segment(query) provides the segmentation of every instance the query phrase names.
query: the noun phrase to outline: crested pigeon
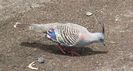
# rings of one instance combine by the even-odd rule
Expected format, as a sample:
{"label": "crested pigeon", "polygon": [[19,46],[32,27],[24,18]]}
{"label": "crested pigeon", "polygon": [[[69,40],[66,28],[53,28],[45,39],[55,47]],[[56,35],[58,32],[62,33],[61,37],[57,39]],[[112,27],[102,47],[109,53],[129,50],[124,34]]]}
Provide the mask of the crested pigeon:
{"label": "crested pigeon", "polygon": [[[57,43],[62,46],[73,47],[71,46],[78,47],[85,46],[95,42],[99,42],[104,43],[104,26],[103,28],[103,32],[98,32],[92,33],[87,30],[88,29],[84,27],[77,24],[69,23],[56,23],[40,24],[25,24],[17,23],[13,26],[16,28],[16,27],[20,28],[24,28],[22,29],[27,28],[29,30],[34,30],[32,31],[40,32],[46,34],[46,37],[53,41],[53,42],[57,42]],[[65,54],[64,48],[63,50],[61,47],[59,47],[61,51],[61,52]]]}

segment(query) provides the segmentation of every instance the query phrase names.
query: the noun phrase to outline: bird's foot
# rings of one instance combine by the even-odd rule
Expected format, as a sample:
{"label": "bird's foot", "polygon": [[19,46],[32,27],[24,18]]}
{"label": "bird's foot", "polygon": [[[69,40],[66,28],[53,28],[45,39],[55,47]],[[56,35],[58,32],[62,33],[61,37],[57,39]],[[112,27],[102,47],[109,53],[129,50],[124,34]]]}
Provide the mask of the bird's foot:
{"label": "bird's foot", "polygon": [[65,54],[67,53],[63,50],[66,50],[59,45],[57,45],[57,49],[58,47],[62,53]]}
{"label": "bird's foot", "polygon": [[71,56],[80,56],[80,54],[76,52],[76,49],[67,47],[67,48],[62,47],[59,43],[57,46],[57,49],[58,47],[60,51],[64,54],[71,54]]}
{"label": "bird's foot", "polygon": [[76,50],[77,49],[71,48],[67,48],[69,49],[65,49],[65,52],[69,54],[71,54],[71,56],[80,56],[79,52],[78,54]]}

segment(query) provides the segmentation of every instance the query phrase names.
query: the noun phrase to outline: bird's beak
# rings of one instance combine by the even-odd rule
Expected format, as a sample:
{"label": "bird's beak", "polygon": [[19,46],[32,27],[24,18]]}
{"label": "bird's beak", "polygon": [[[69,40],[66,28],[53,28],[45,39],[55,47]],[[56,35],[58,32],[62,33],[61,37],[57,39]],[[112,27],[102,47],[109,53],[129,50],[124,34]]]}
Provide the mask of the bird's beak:
{"label": "bird's beak", "polygon": [[105,47],[105,44],[104,39],[101,39],[100,41]]}
{"label": "bird's beak", "polygon": [[103,42],[104,47],[105,45],[105,43]]}
{"label": "bird's beak", "polygon": [[105,46],[105,40],[104,39],[101,41],[104,46]]}

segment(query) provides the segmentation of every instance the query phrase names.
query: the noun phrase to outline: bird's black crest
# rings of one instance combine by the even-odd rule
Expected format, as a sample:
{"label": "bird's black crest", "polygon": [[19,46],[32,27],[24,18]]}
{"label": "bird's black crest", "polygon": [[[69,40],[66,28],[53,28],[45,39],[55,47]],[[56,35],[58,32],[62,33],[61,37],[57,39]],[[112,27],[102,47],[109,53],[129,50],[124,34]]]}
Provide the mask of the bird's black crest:
{"label": "bird's black crest", "polygon": [[104,35],[105,33],[105,28],[103,23],[102,27],[102,31]]}

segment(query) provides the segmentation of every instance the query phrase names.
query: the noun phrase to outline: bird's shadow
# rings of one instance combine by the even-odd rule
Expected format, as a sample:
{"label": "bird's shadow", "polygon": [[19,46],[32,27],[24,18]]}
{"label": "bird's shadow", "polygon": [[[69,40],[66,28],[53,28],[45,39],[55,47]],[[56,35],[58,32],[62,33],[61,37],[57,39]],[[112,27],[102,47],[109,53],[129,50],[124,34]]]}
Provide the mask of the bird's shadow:
{"label": "bird's shadow", "polygon": [[[26,47],[37,48],[44,50],[46,52],[54,53],[55,54],[64,55],[63,52],[62,54],[58,48],[56,48],[56,45],[51,45],[39,43],[33,43],[27,42],[23,42],[19,45]],[[108,52],[109,51],[94,51],[90,48],[84,47],[74,47],[80,55],[81,56],[91,55],[100,54],[104,54]],[[71,55],[67,54],[65,54],[69,56]],[[68,47],[63,47],[66,48]]]}

